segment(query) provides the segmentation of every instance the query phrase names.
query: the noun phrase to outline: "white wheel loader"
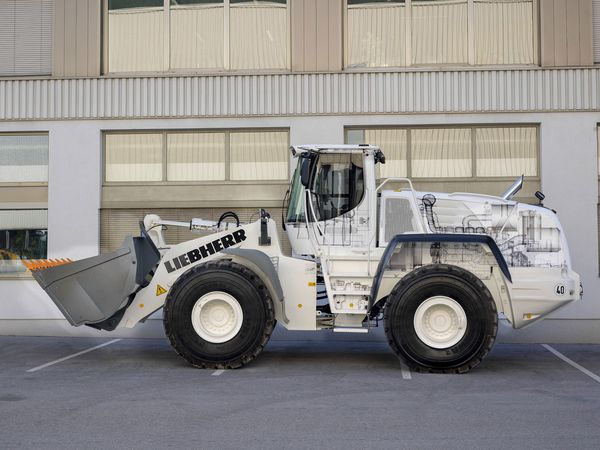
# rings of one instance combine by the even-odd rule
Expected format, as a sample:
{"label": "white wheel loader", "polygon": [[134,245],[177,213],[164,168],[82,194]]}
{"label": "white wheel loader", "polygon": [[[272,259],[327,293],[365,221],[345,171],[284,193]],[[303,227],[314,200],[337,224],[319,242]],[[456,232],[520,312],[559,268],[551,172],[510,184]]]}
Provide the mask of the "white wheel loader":
{"label": "white wheel loader", "polygon": [[[365,333],[382,319],[391,349],[413,369],[431,372],[465,372],[476,366],[493,347],[500,313],[517,329],[582,296],[579,275],[572,270],[566,238],[555,213],[541,204],[543,194],[537,193],[540,205],[523,204],[510,200],[523,184],[523,176],[501,197],[461,193],[443,194],[415,191],[407,178],[390,178],[377,182],[377,165],[386,161],[380,149],[370,145],[309,145],[290,148],[298,163],[287,197],[287,216],[282,220],[293,249],[293,258],[282,253],[275,222],[264,210],[256,222],[241,225],[234,213],[226,213],[218,223],[195,218],[188,222],[174,222],[149,214],[141,224],[141,236],[127,238],[119,251],[78,261],[29,261],[33,275],[73,326],[85,325],[106,330],[137,325],[162,307],[165,332],[176,352],[194,366],[205,368],[238,368],[252,361],[265,346],[277,322],[289,330],[332,330],[336,332]],[[202,231],[213,230],[213,234],[170,246],[163,239],[162,228],[176,226]]]}

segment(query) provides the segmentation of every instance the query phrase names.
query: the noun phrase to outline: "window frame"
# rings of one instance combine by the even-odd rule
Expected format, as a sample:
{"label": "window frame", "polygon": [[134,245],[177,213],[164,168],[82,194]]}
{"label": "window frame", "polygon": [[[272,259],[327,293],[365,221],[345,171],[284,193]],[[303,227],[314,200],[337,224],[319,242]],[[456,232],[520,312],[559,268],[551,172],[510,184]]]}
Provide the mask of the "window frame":
{"label": "window frame", "polygon": [[[47,195],[48,181],[43,182],[0,182],[0,188],[12,188],[23,194],[26,199],[21,199],[14,202],[0,202],[0,210],[4,211],[9,210],[44,210],[48,213],[48,199]],[[40,130],[36,131],[22,131],[0,132],[0,136],[48,136],[48,153],[50,152],[49,135],[49,131]],[[12,272],[0,273],[0,280],[32,280],[31,272],[28,270],[23,272]],[[31,197],[39,197],[45,190],[45,201],[37,201],[28,199]],[[47,240],[47,246],[50,241],[48,229],[48,224],[46,224]],[[48,161],[48,173],[50,173],[50,158]]]}
{"label": "window frame", "polygon": [[[274,132],[287,132],[287,150],[290,145],[290,128],[273,127],[271,128],[258,128],[194,129],[177,129],[173,130],[167,129],[107,130],[102,130],[102,186],[181,186],[224,185],[251,185],[255,184],[268,185],[279,185],[283,183],[289,183],[290,175],[289,169],[290,165],[290,152],[286,151],[285,163],[288,168],[287,178],[277,179],[268,179],[236,180],[230,178],[230,134],[235,133]],[[225,180],[169,181],[167,177],[167,135],[172,134],[188,134],[191,133],[225,133]],[[116,134],[126,135],[137,134],[162,134],[162,181],[106,181],[106,136]]]}
{"label": "window frame", "polygon": [[412,63],[412,0],[404,0],[406,18],[405,35],[405,66],[369,67],[352,67],[348,65],[348,0],[343,0],[342,25],[343,33],[342,70],[349,72],[385,72],[429,70],[445,70],[449,68],[477,70],[496,70],[500,67],[513,69],[522,68],[540,67],[541,61],[540,28],[540,0],[532,0],[533,16],[532,30],[534,62],[530,64],[493,64],[479,65],[475,64],[474,8],[475,0],[465,0],[467,4],[467,63],[417,64]]}
{"label": "window frame", "polygon": [[[48,181],[38,181],[34,182],[30,181],[20,182],[10,182],[0,181],[0,187],[48,187]],[[0,136],[47,136],[49,140],[49,131],[26,131],[24,132],[0,132]],[[48,175],[50,172],[50,161],[48,161]],[[48,146],[48,154],[49,152],[49,144]]]}
{"label": "window frame", "polygon": [[[32,279],[31,270],[27,269],[25,271],[15,272],[0,272],[0,280],[13,280],[26,279],[24,280]],[[39,207],[35,204],[31,205],[20,204],[16,206],[6,207],[0,208],[0,211],[46,211],[46,219],[47,221],[48,210],[47,205],[44,207]],[[49,235],[48,224],[46,221],[46,228],[42,229],[46,231],[46,259],[48,256],[48,251]],[[40,230],[40,228],[29,228],[24,230],[30,231],[33,230]],[[0,234],[4,231],[10,231],[8,230],[0,230]],[[23,259],[19,259],[19,261],[23,261]],[[1,246],[0,249],[4,249]]]}
{"label": "window frame", "polygon": [[[406,162],[407,168],[406,178],[417,180],[421,182],[460,181],[461,182],[476,181],[488,182],[499,181],[509,181],[514,180],[516,176],[479,176],[477,172],[477,166],[476,147],[477,143],[476,130],[483,128],[535,128],[536,132],[536,176],[530,176],[526,175],[524,179],[535,181],[540,181],[541,166],[540,161],[540,123],[513,123],[492,124],[478,123],[476,124],[435,124],[431,125],[423,124],[409,126],[405,125],[400,126],[390,125],[348,126],[344,127],[344,141],[348,142],[348,131],[355,130],[390,130],[407,130],[406,136],[407,142]],[[471,133],[471,170],[473,175],[470,177],[413,177],[412,172],[412,153],[411,130],[418,129],[470,129]]]}
{"label": "window frame", "polygon": [[165,31],[165,39],[163,43],[164,60],[165,68],[160,71],[143,71],[119,72],[110,70],[109,51],[109,11],[108,6],[109,0],[102,0],[102,24],[101,28],[102,36],[102,74],[106,76],[120,77],[141,74],[147,75],[156,74],[214,74],[231,73],[254,74],[291,73],[291,54],[292,50],[291,35],[291,28],[292,24],[290,0],[286,0],[286,68],[258,69],[231,69],[230,46],[230,0],[223,0],[224,16],[224,31],[223,35],[224,51],[224,68],[205,68],[175,69],[171,68],[170,44],[171,40],[170,25],[170,0],[163,0],[163,16]]}

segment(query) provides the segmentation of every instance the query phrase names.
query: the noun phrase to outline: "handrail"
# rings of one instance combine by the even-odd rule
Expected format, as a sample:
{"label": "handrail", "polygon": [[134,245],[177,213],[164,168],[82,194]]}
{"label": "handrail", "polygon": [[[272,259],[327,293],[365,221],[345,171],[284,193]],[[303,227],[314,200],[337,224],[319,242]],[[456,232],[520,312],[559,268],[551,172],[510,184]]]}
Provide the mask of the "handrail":
{"label": "handrail", "polygon": [[310,193],[311,192],[307,190],[308,196],[307,194],[308,201],[309,199],[309,204],[312,215],[315,221],[315,224],[319,230],[322,236],[325,237],[325,232],[321,228],[318,223],[321,220],[317,220],[315,212],[314,207]]}
{"label": "handrail", "polygon": [[[306,221],[307,233],[312,245],[316,255],[320,256],[321,252],[320,246],[318,244],[318,239],[315,231],[312,227],[310,219],[309,218],[307,206],[307,202],[303,201],[305,220]],[[304,191],[304,199],[308,198],[308,201],[312,215],[314,221],[312,223],[314,223],[323,237],[323,245],[325,245],[325,235],[318,224],[312,203],[312,200],[310,196],[310,192],[307,188]],[[314,240],[310,237],[311,230],[314,236]]]}
{"label": "handrail", "polygon": [[403,181],[408,183],[412,192],[413,191],[414,194],[414,188],[410,179],[405,177],[389,177],[391,178],[386,178],[376,189],[376,193],[386,184],[389,182],[399,181]]}
{"label": "handrail", "polygon": [[[375,193],[377,194],[383,186],[389,182],[405,182],[409,185],[412,198],[414,202],[414,207],[417,208],[417,214],[418,212],[418,204],[413,185],[410,179],[405,177],[391,177],[385,179],[376,189]],[[420,213],[416,215],[422,220],[420,220],[422,231],[426,233],[431,230],[426,225]]]}

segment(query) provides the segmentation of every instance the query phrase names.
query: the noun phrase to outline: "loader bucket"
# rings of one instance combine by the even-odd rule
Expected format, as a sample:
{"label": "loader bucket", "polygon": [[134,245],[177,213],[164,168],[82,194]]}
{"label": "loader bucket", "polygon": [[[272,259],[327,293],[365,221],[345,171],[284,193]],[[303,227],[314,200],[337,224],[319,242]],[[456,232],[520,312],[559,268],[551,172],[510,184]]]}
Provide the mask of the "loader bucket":
{"label": "loader bucket", "polygon": [[[45,268],[32,268],[32,275],[54,302],[71,325],[78,326],[85,324],[104,329],[113,330],[117,324],[124,310],[140,287],[147,285],[147,277],[159,262],[161,255],[142,227],[142,237],[126,237],[121,248],[113,252],[65,264],[57,265],[47,264]],[[113,316],[117,316],[117,320],[109,321]],[[38,267],[44,265],[38,262]]]}

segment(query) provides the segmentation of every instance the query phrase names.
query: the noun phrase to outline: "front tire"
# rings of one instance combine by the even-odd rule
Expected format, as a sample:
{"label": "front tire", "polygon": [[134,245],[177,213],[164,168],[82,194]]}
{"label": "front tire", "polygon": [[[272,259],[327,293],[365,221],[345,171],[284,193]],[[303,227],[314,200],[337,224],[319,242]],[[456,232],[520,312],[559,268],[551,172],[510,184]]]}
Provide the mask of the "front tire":
{"label": "front tire", "polygon": [[166,334],[176,352],[195,367],[219,369],[239,368],[247,364],[259,355],[269,339],[275,325],[273,303],[268,290],[262,281],[256,274],[246,267],[228,260],[218,260],[197,266],[182,275],[175,283],[169,293],[163,311],[163,322]]}
{"label": "front tire", "polygon": [[467,372],[480,363],[491,349],[496,338],[498,323],[496,306],[493,298],[486,286],[473,274],[459,267],[441,264],[433,264],[415,270],[399,281],[390,294],[384,309],[385,332],[389,343],[394,352],[404,360],[409,367],[417,371],[440,373],[460,373]]}

